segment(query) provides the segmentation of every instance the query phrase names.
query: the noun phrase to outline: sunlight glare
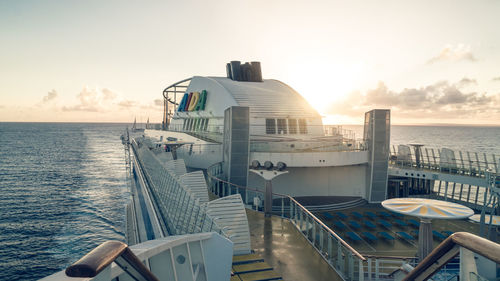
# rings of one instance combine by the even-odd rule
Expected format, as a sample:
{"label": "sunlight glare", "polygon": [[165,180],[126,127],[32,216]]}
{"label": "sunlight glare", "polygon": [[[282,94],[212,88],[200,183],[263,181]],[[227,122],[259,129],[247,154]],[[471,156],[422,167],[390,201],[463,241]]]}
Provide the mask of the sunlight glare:
{"label": "sunlight glare", "polygon": [[344,63],[331,64],[311,61],[302,63],[301,67],[294,72],[290,73],[294,88],[317,110],[322,114],[327,112],[332,103],[339,101],[348,94],[353,91],[359,89],[363,78],[366,74],[367,66],[365,62],[361,61],[348,64]]}

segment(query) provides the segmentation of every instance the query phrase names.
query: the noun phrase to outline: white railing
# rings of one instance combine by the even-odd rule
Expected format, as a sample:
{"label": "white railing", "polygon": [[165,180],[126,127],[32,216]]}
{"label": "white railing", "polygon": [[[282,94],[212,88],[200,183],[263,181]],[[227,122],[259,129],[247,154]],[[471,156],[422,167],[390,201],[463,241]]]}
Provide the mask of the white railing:
{"label": "white railing", "polygon": [[[359,253],[347,243],[336,233],[292,197],[285,195],[273,193],[273,199],[272,206],[273,214],[289,220],[295,227],[308,241],[332,268],[345,280],[376,280],[381,279],[392,280],[389,274],[398,269],[401,265],[407,263],[415,265],[415,258],[409,257],[384,257],[370,256],[367,258]],[[240,194],[248,209],[252,208],[258,211],[263,211],[265,197],[263,192],[253,188],[236,185],[226,181],[224,175],[221,162],[211,166],[207,169],[208,181],[208,187],[211,192],[220,197],[229,196],[233,194]]]}
{"label": "white railing", "polygon": [[[243,225],[234,225],[228,224],[215,213],[212,206],[217,204],[216,200],[209,202],[203,202],[202,198],[199,193],[199,186],[195,185],[191,187],[186,180],[181,179],[181,175],[175,173],[183,172],[175,168],[174,164],[169,170],[168,165],[171,161],[165,165],[143,144],[140,148],[136,142],[132,142],[132,147],[139,165],[150,189],[156,207],[157,207],[169,234],[172,235],[178,235],[191,233],[210,232],[214,231],[232,240],[235,244],[234,249],[237,254],[250,253],[250,242],[248,222],[245,229]],[[235,195],[230,198],[219,200],[224,202],[231,210],[226,216],[234,216],[233,220],[243,220],[247,222],[246,215],[242,200],[239,195]],[[195,172],[190,177],[190,181],[193,181],[193,177],[197,175],[204,180],[203,174]]]}

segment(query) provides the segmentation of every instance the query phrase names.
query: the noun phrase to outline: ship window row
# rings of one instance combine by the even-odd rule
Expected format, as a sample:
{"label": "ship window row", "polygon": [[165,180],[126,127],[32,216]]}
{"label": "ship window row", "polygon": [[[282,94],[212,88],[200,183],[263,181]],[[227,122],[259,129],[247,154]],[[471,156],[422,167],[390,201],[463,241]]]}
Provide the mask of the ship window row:
{"label": "ship window row", "polygon": [[189,119],[184,119],[183,127],[183,131],[207,131],[209,119],[207,118],[187,118]]}
{"label": "ship window row", "polygon": [[287,118],[289,119],[281,118],[276,119],[266,118],[266,134],[307,134],[307,128],[305,119],[301,119]]}

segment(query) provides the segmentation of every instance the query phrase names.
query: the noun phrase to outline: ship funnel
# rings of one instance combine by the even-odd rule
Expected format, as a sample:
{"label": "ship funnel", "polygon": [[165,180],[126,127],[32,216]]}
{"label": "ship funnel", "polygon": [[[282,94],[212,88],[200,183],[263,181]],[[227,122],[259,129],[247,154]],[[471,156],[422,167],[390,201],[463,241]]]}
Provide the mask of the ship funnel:
{"label": "ship funnel", "polygon": [[232,61],[226,64],[226,72],[227,78],[231,79],[235,81],[256,82],[263,82],[262,77],[261,66],[260,62],[255,61],[250,63],[247,62],[243,64],[239,61]]}

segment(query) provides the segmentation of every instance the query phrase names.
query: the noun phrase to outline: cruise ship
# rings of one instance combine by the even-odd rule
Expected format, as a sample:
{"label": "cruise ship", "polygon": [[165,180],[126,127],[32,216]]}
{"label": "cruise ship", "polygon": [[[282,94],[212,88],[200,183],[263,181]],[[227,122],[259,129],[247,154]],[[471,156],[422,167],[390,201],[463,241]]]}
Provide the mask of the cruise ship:
{"label": "cruise ship", "polygon": [[[72,280],[79,277],[88,280],[422,280],[497,280],[499,275],[500,245],[493,242],[497,235],[496,221],[500,180],[496,158],[478,161],[475,166],[466,167],[465,157],[456,157],[453,150],[443,148],[430,160],[429,154],[435,151],[418,145],[390,147],[390,110],[375,109],[366,113],[362,139],[339,127],[323,125],[321,115],[296,91],[281,81],[262,78],[261,64],[257,62],[244,63],[233,61],[226,64],[226,77],[195,76],[170,85],[163,91],[164,111],[161,124],[147,124],[145,130],[126,131],[121,139],[125,146],[128,176],[132,198],[127,207],[126,243],[111,241],[103,244],[63,271],[50,276],[45,280]],[[481,235],[470,234],[480,225],[461,221],[459,227],[448,233],[441,241],[435,241],[432,252],[415,256],[416,237],[409,230],[399,231],[381,223],[416,223],[415,233],[430,230],[427,226],[401,214],[383,211],[379,204],[390,197],[425,197],[460,203],[480,213]],[[384,231],[373,230],[384,227]]]}

